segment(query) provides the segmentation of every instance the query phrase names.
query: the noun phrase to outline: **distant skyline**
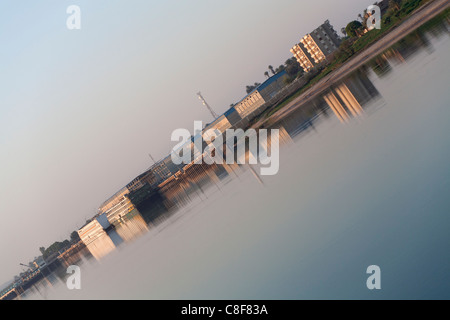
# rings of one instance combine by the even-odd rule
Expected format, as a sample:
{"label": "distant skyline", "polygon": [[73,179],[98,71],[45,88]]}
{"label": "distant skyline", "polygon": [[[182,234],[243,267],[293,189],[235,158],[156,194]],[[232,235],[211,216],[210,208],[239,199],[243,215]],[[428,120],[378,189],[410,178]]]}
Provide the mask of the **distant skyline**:
{"label": "distant skyline", "polygon": [[[329,19],[337,32],[366,8],[372,1],[351,0],[295,1],[235,1],[217,2],[205,1],[134,1],[132,5],[127,1],[81,0],[31,2],[19,1],[3,1],[0,5],[1,74],[0,79],[0,191],[2,202],[0,233],[0,283],[8,281],[22,270],[18,263],[27,263],[40,254],[39,247],[47,247],[55,241],[62,241],[94,215],[100,204],[152,164],[149,153],[156,159],[167,156],[173,146],[169,136],[175,128],[192,128],[195,120],[212,122],[211,116],[195,95],[199,90],[219,115],[245,96],[246,85],[264,81],[264,73],[269,65],[277,67],[292,57],[289,50],[301,37]],[[66,8],[73,4],[81,7],[81,30],[67,30],[66,25]]]}

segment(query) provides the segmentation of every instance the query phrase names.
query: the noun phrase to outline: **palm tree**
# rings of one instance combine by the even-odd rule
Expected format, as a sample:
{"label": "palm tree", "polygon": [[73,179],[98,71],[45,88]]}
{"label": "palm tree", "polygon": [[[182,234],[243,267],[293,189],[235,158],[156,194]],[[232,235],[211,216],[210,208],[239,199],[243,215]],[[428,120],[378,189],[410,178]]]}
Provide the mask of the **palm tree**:
{"label": "palm tree", "polygon": [[273,75],[277,74],[276,73],[272,65],[269,65],[268,69],[272,72]]}
{"label": "palm tree", "polygon": [[276,71],[277,73],[281,72],[285,70],[285,66],[284,65],[280,65],[277,69]]}
{"label": "palm tree", "polygon": [[362,16],[363,17],[363,21],[362,23],[364,28],[368,27],[367,26],[367,20],[370,15],[368,14],[367,9],[365,9]]}
{"label": "palm tree", "polygon": [[270,75],[268,71],[267,71],[263,74],[268,78],[270,78]]}

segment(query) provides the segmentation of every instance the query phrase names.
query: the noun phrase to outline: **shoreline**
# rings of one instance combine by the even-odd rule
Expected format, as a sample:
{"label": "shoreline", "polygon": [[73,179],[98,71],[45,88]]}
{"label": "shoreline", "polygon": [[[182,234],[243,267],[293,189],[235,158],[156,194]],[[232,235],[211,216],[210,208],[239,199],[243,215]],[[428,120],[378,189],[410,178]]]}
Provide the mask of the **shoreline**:
{"label": "shoreline", "polygon": [[337,69],[325,76],[295,99],[267,118],[261,119],[250,127],[254,129],[261,128],[272,125],[299,108],[316,97],[327,89],[334,83],[344,78],[366,63],[380,54],[406,36],[445,10],[450,7],[450,2],[447,0],[436,0],[426,4],[420,8],[409,17],[379,39],[372,43],[366,48],[357,54]]}

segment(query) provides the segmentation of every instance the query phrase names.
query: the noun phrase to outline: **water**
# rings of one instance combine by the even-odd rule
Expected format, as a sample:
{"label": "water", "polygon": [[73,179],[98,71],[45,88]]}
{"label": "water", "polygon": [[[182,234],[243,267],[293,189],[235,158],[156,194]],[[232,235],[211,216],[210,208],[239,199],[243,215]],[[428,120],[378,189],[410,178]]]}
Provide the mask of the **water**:
{"label": "water", "polygon": [[[216,171],[201,175],[204,179],[174,192],[172,200],[176,205],[167,210],[167,219],[157,224],[139,215],[129,220],[117,233],[126,242],[99,258],[82,261],[82,289],[71,291],[66,288],[63,275],[57,280],[40,285],[24,296],[31,299],[450,299],[449,209],[450,160],[450,93],[448,89],[450,78],[448,55],[450,47],[448,32],[441,28],[426,34],[415,34],[376,59],[344,81],[338,84],[287,118],[273,125],[285,133],[280,156],[280,170],[277,175],[261,177],[263,184],[246,168],[234,168],[228,173]],[[348,117],[339,119],[323,98],[327,94],[338,96],[338,90],[344,83],[359,103],[363,113],[353,116],[351,108],[341,104]],[[366,268],[377,264],[381,269],[381,290],[368,291]]]}

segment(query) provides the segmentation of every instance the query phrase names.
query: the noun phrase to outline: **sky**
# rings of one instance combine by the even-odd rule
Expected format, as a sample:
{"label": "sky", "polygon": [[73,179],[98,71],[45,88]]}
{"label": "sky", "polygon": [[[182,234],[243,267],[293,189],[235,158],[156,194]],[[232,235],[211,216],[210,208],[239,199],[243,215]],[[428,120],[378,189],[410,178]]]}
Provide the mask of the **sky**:
{"label": "sky", "polygon": [[[28,1],[20,0],[1,0],[0,5],[0,195],[2,206],[0,213],[0,284],[22,271],[19,263],[27,263],[40,254],[39,247],[48,247],[55,241],[63,241],[95,214],[99,204],[153,164],[148,154],[157,159],[165,157],[174,145],[170,140],[171,132],[179,127],[193,131],[194,120],[211,122],[211,116],[195,95],[199,90],[217,113],[224,113],[231,104],[243,99],[246,85],[264,81],[264,73],[269,65],[278,66],[291,56],[289,50],[303,36],[328,19],[338,32],[372,2],[362,0],[322,1],[264,0],[215,1],[197,0],[181,1],[107,0]],[[77,4],[81,10],[81,30],[68,30],[66,8]]]}

